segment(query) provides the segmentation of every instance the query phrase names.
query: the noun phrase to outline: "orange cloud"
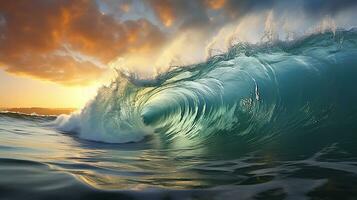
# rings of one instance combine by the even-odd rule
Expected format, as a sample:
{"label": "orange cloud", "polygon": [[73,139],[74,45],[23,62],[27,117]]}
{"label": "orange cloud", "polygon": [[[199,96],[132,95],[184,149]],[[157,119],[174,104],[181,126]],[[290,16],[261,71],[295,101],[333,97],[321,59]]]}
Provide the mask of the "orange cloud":
{"label": "orange cloud", "polygon": [[[90,83],[94,80],[97,80],[99,74],[103,73],[103,70],[91,62],[87,61],[78,61],[73,58],[69,56],[62,56],[50,55],[42,56],[35,53],[30,53],[23,56],[28,58],[27,59],[11,60],[12,66],[7,68],[6,70],[11,73],[38,78],[67,85],[85,85]],[[16,66],[22,66],[20,67],[14,67]]]}
{"label": "orange cloud", "polygon": [[170,27],[174,22],[175,21],[174,6],[169,0],[151,0],[150,2],[152,7],[157,15],[161,21],[166,27]]}
{"label": "orange cloud", "polygon": [[16,1],[0,1],[0,67],[11,73],[23,75],[27,75],[41,79],[72,85],[77,84],[87,84],[96,79],[104,70],[102,66],[118,56],[129,52],[142,51],[142,47],[154,49],[162,44],[165,38],[158,28],[145,19],[121,22],[109,15],[105,15],[100,12],[95,1],[89,0],[64,1],[58,0],[51,1],[43,0],[39,0],[35,2],[24,0]]}
{"label": "orange cloud", "polygon": [[205,0],[205,4],[210,8],[216,10],[221,9],[223,6],[224,8],[224,6],[226,2],[226,0]]}
{"label": "orange cloud", "polygon": [[126,2],[124,3],[119,6],[120,10],[121,10],[126,13],[128,13],[131,9],[131,4],[130,4]]}

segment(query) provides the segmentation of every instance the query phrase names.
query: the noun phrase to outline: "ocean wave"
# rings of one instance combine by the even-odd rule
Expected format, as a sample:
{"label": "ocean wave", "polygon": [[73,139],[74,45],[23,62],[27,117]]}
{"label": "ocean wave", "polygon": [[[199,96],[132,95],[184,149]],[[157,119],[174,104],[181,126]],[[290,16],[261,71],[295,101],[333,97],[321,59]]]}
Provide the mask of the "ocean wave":
{"label": "ocean wave", "polygon": [[5,111],[0,111],[0,117],[8,117],[20,119],[29,120],[52,120],[50,121],[57,119],[57,116],[55,115],[43,115],[35,113],[31,113],[31,114],[19,112],[9,111],[3,110]]}
{"label": "ocean wave", "polygon": [[212,137],[218,137],[228,135],[244,136],[247,141],[265,141],[287,133],[302,131],[306,132],[331,127],[348,127],[353,125],[357,118],[357,91],[355,87],[357,83],[357,31],[352,29],[314,34],[292,41],[285,42],[281,41],[257,44],[240,43],[234,46],[226,53],[209,58],[206,62],[184,67],[177,67],[159,75],[154,80],[145,80],[129,74],[120,73],[110,86],[105,86],[100,89],[95,99],[79,112],[68,116],[59,116],[55,122],[58,129],[68,132],[77,132],[80,137],[91,140],[115,143],[137,142],[149,135],[161,137],[166,141],[170,141],[180,138],[190,141],[205,141]]}

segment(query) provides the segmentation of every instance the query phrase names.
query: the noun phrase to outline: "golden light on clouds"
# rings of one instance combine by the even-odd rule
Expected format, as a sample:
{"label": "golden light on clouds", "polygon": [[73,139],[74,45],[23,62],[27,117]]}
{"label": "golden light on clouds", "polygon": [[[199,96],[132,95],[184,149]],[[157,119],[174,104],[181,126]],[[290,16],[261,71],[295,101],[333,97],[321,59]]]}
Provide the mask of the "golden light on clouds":
{"label": "golden light on clouds", "polygon": [[116,20],[112,15],[103,15],[99,10],[95,1],[83,0],[76,1],[53,1],[55,2],[41,1],[37,2],[35,6],[33,2],[27,1],[0,1],[0,14],[5,21],[6,27],[0,30],[2,36],[0,48],[0,67],[13,74],[19,75],[23,75],[68,85],[84,85],[89,84],[99,76],[105,72],[104,66],[113,59],[120,55],[136,49],[140,49],[144,46],[149,46],[153,48],[161,45],[165,38],[159,29],[146,19],[130,20],[123,22]]}
{"label": "golden light on clouds", "polygon": [[216,10],[221,9],[223,6],[224,8],[224,6],[226,2],[226,0],[205,0],[205,4],[210,8]]}
{"label": "golden light on clouds", "polygon": [[[239,35],[239,41],[254,41],[261,30],[257,24],[261,24],[259,13],[263,15],[268,11],[273,9],[279,4],[281,8],[286,7],[290,11],[297,10],[295,5],[289,5],[282,1],[265,1],[229,0],[120,0],[40,0],[33,1],[25,0],[9,1],[3,0],[0,4],[0,81],[1,92],[6,91],[10,94],[0,100],[0,107],[6,105],[41,105],[45,106],[58,107],[70,107],[79,105],[82,97],[89,98],[80,91],[95,88],[102,83],[97,80],[106,78],[108,73],[115,75],[111,67],[128,69],[143,74],[152,75],[154,71],[163,71],[173,65],[185,65],[203,61],[212,50],[224,48]],[[346,0],[345,4],[341,4],[336,1],[326,1],[323,7],[317,7],[313,1],[301,0],[302,4],[298,16],[304,13],[308,16],[316,16],[316,19],[329,13],[337,16],[339,10],[352,9],[356,1]],[[25,86],[29,91],[25,100],[20,94],[14,94]],[[38,94],[49,96],[49,101],[39,98]],[[61,99],[63,103],[57,100],[60,95],[72,98]],[[280,18],[286,18],[279,9]],[[295,26],[296,16],[291,26]],[[24,81],[24,77],[29,81]]]}
{"label": "golden light on clouds", "polygon": [[121,10],[127,13],[128,12],[130,11],[131,7],[132,6],[128,3],[126,2],[120,5],[120,10]]}
{"label": "golden light on clouds", "polygon": [[156,0],[152,0],[151,3],[152,6],[162,23],[167,27],[168,27],[172,26],[175,20],[174,8],[173,6],[169,0],[162,0],[158,1]]}

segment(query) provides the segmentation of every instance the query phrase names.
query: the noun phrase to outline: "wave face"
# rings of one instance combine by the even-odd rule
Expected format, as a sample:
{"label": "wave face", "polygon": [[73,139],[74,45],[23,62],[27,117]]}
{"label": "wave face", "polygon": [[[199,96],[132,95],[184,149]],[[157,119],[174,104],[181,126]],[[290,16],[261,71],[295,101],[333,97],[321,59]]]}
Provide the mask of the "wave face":
{"label": "wave face", "polygon": [[176,68],[160,75],[152,80],[145,80],[121,74],[110,86],[101,88],[95,99],[88,104],[80,113],[74,114],[67,118],[63,116],[57,118],[56,122],[61,130],[65,131],[78,132],[80,136],[86,139],[114,143],[138,142],[148,135],[158,136],[168,141],[181,138],[187,141],[207,141],[211,138],[236,136],[250,142],[268,141],[287,134],[312,132],[333,128],[351,128],[356,121],[357,105],[357,31],[352,29],[348,31],[342,30],[311,35],[294,41],[269,43],[254,45],[242,43],[234,46],[225,54],[215,56],[200,64],[184,67]]}

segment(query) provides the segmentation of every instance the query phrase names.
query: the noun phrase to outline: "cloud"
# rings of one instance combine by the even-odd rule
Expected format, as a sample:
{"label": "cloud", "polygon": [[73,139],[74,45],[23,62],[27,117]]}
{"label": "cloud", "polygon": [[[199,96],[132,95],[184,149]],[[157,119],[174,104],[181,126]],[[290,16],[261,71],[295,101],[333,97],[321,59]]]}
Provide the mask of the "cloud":
{"label": "cloud", "polygon": [[[33,2],[25,0],[17,1],[0,1],[0,67],[11,73],[30,76],[42,79],[70,85],[77,84],[87,84],[104,72],[103,66],[110,61],[119,55],[131,52],[138,52],[150,49],[154,49],[162,44],[165,37],[158,28],[146,19],[141,19],[121,22],[115,19],[110,15],[106,15],[101,13],[95,1],[85,0],[40,0]],[[73,55],[74,51],[78,54]]]}
{"label": "cloud", "polygon": [[172,2],[168,0],[159,0],[161,1],[155,0],[151,0],[150,3],[152,7],[162,23],[166,26],[169,27],[173,24],[176,19],[176,15],[174,12],[174,6]]}
{"label": "cloud", "polygon": [[[252,12],[262,11],[277,8],[282,12],[290,10],[302,9],[306,15],[314,16],[334,15],[343,10],[352,7],[357,6],[357,1],[353,0],[343,0],[339,1],[333,0],[299,0],[295,1],[275,0],[197,0],[193,1],[189,0],[150,0],[150,4],[161,21],[165,25],[173,25],[173,22],[178,23],[193,21],[197,19],[208,19],[208,11],[213,10],[220,12],[220,16],[224,16],[226,22],[239,19]],[[200,23],[210,23],[210,20],[201,20]],[[277,10],[274,11],[278,14]]]}
{"label": "cloud", "polygon": [[[169,56],[183,58],[196,54],[198,50],[192,47],[210,45],[210,40],[224,28],[255,15],[268,12],[273,9],[275,19],[289,18],[287,14],[294,13],[309,21],[318,21],[326,16],[339,17],[342,11],[356,7],[357,1],[353,0],[298,0],[294,1],[272,0],[152,0],[145,1],[131,0],[38,0],[34,2],[26,0],[19,0],[15,1],[0,1],[0,67],[13,74],[30,76],[41,79],[69,85],[88,84],[102,74],[106,69],[106,65],[119,57],[130,57],[133,63],[148,63],[151,59],[158,62],[156,57],[163,55],[165,62],[159,63],[171,63]],[[244,31],[245,27],[239,26],[239,32]],[[250,23],[239,23],[244,24],[247,28]],[[247,37],[252,33],[246,33]],[[181,59],[181,63],[186,63]]]}
{"label": "cloud", "polygon": [[206,0],[204,1],[207,7],[208,6],[210,8],[215,10],[220,9],[226,4],[226,0]]}
{"label": "cloud", "polygon": [[149,6],[151,7],[161,23],[167,27],[179,28],[178,30],[184,29],[193,25],[199,26],[207,24],[209,20],[204,3],[204,1],[200,0],[195,1],[189,0],[149,0]]}
{"label": "cloud", "polygon": [[321,15],[328,15],[333,16],[339,12],[339,11],[347,9],[353,7],[357,6],[357,1],[353,0],[338,0],[340,1],[332,0],[304,0],[303,3],[304,8],[306,12],[310,15],[314,16]]}

